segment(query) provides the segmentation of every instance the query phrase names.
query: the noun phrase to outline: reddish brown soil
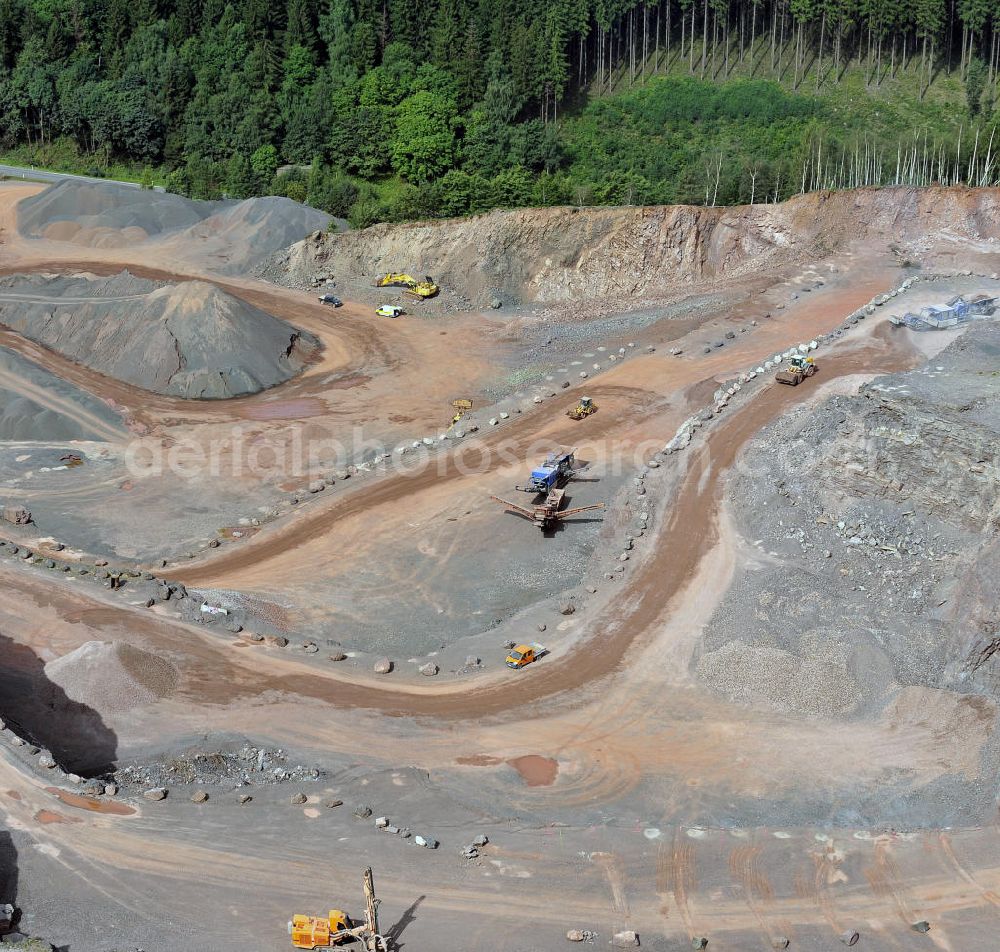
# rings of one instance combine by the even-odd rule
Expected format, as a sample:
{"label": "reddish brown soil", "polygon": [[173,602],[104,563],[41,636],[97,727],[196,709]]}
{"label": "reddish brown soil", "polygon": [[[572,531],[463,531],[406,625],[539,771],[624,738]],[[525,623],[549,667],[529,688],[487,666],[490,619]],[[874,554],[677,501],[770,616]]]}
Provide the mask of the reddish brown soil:
{"label": "reddish brown soil", "polygon": [[558,762],[553,759],[537,755],[524,755],[507,761],[507,763],[517,771],[528,787],[544,787],[551,786],[556,780],[559,768]]}

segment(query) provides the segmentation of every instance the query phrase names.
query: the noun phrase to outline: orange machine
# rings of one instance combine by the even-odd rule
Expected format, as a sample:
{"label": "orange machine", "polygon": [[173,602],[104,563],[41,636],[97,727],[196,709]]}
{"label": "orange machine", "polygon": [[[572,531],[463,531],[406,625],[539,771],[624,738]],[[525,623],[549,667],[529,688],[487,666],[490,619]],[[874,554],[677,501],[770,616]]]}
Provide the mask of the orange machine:
{"label": "orange machine", "polygon": [[364,888],[366,903],[365,917],[363,921],[355,925],[343,911],[331,910],[326,918],[296,914],[287,924],[294,948],[311,950],[336,946],[348,942],[359,941],[365,952],[386,952],[388,945],[387,939],[378,933],[378,920],[377,909],[380,901],[375,897],[372,872],[370,867],[364,871]]}
{"label": "orange machine", "polygon": [[351,923],[345,913],[339,910],[330,910],[327,918],[314,917],[297,914],[292,916],[291,927],[292,946],[296,948],[312,950],[318,948],[326,948],[339,943],[338,933],[345,933],[344,938],[353,938],[349,931]]}

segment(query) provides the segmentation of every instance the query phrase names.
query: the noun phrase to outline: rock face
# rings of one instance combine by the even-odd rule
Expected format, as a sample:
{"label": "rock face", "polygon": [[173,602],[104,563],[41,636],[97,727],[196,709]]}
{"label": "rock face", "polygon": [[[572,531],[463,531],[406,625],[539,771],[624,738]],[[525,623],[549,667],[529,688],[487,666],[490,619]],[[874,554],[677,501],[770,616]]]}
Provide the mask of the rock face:
{"label": "rock face", "polygon": [[499,301],[552,304],[610,296],[652,298],[683,282],[737,274],[765,266],[769,259],[833,248],[860,237],[890,236],[896,241],[922,228],[925,212],[981,237],[1000,234],[1000,199],[996,190],[978,190],[973,194],[944,189],[898,188],[801,195],[780,205],[722,208],[663,206],[612,208],[553,208],[491,212],[465,219],[385,225],[300,242],[272,262],[292,286],[304,286],[319,272],[332,272],[370,286],[370,274],[394,269],[399,261],[409,261],[412,273],[433,274],[440,285],[482,308]]}
{"label": "rock face", "polygon": [[15,276],[4,280],[0,289],[0,321],[26,337],[103,374],[152,392],[185,398],[218,399],[255,393],[287,380],[299,372],[319,347],[317,339],[206,282],[194,281],[161,287],[123,272],[109,279]]}

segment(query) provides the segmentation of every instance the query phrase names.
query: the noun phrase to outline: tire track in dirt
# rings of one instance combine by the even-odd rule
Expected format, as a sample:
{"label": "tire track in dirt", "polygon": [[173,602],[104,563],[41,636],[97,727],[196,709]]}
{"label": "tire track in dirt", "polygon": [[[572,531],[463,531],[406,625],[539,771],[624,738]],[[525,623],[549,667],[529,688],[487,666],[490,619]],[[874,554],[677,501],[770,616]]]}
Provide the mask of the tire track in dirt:
{"label": "tire track in dirt", "polygon": [[[778,930],[773,929],[769,921],[769,908],[774,898],[774,892],[760,861],[763,848],[760,844],[749,843],[735,847],[731,852],[729,858],[729,868],[732,875],[741,885],[750,911],[759,924],[761,929],[770,939],[776,935]],[[787,933],[788,929],[782,930]]]}
{"label": "tire track in dirt", "polygon": [[947,831],[942,831],[939,835],[939,841],[942,852],[953,871],[965,882],[976,889],[984,900],[995,907],[1000,907],[1000,895],[993,890],[985,889],[959,860],[954,850],[950,835]]}
{"label": "tire track in dirt", "polygon": [[864,874],[875,894],[892,902],[900,918],[905,924],[910,925],[917,919],[905,895],[902,877],[889,843],[883,839],[875,842],[872,860],[864,867]]}
{"label": "tire track in dirt", "polygon": [[[674,838],[670,844],[662,843],[659,848],[657,858],[657,878],[656,891],[662,896],[672,896],[678,914],[689,937],[693,937],[695,933],[693,918],[689,905],[689,896],[698,889],[695,871],[695,853],[693,844],[685,838],[685,834],[679,829],[674,832]],[[665,904],[661,910],[667,918],[667,908]]]}
{"label": "tire track in dirt", "polygon": [[625,888],[625,872],[622,859],[618,854],[605,852],[593,856],[594,861],[601,867],[610,890],[612,909],[619,921],[628,926],[631,922],[631,911]]}

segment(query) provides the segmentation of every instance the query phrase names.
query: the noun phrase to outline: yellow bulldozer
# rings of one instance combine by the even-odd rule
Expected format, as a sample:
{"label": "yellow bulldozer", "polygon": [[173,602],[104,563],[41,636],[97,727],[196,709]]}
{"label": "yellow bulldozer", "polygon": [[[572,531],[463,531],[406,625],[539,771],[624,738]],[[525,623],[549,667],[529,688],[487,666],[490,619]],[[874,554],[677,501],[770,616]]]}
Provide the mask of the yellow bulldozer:
{"label": "yellow bulldozer", "polygon": [[580,398],[579,404],[567,411],[567,416],[574,420],[581,420],[597,411],[598,407],[590,397],[585,396]]}
{"label": "yellow bulldozer", "polygon": [[376,282],[376,287],[399,287],[404,288],[405,292],[419,298],[426,299],[436,296],[439,292],[439,288],[428,275],[423,281],[418,281],[410,275],[405,273],[391,273],[386,274]]}

